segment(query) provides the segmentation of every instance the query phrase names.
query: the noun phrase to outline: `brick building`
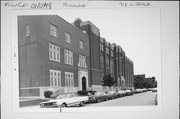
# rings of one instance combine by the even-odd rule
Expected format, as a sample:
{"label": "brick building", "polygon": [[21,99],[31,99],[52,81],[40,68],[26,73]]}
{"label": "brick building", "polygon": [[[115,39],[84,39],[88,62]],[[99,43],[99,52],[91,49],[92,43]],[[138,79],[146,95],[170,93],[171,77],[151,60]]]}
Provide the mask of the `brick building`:
{"label": "brick building", "polygon": [[98,91],[103,91],[102,80],[104,76],[109,74],[113,77],[116,82],[112,89],[118,88],[121,89],[133,89],[133,77],[134,73],[133,70],[133,63],[125,54],[122,48],[118,45],[107,42],[106,39],[100,36],[100,31],[94,24],[89,21],[84,22],[79,18],[75,20],[73,24],[69,23],[62,18],[56,15],[43,15],[39,16],[18,16],[18,31],[19,65],[19,79],[20,97],[31,96],[44,97],[44,91],[51,90],[56,94],[66,93],[71,92],[76,92],[79,90],[83,90],[92,89]]}
{"label": "brick building", "polygon": [[88,34],[89,38],[89,48],[90,56],[90,76],[91,84],[93,89],[96,90],[102,91],[103,88],[102,85],[101,81],[105,75],[111,74],[111,75],[114,79],[116,82],[116,86],[115,84],[114,89],[116,88],[123,89],[134,89],[134,84],[133,86],[134,79],[133,75],[134,77],[133,63],[125,54],[125,53],[122,48],[114,43],[112,44],[106,41],[106,39],[101,37],[100,35],[100,31],[94,24],[89,21],[85,21],[84,23],[81,19],[76,19],[74,23],[75,26],[79,28],[84,32]]}
{"label": "brick building", "polygon": [[43,97],[44,91],[48,90],[52,90],[57,93],[75,92],[79,90],[86,89],[90,86],[89,73],[89,39],[88,35],[84,33],[79,29],[58,16],[52,15],[46,16],[18,16],[18,30],[19,30],[18,34],[19,56],[19,79],[20,95],[21,97],[28,96],[38,96]]}

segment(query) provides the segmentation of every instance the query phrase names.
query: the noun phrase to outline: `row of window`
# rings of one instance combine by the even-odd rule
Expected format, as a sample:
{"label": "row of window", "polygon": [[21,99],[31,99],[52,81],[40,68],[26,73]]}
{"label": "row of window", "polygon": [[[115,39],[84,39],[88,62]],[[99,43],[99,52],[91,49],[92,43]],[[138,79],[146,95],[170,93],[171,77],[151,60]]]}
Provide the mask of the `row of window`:
{"label": "row of window", "polygon": [[[104,51],[104,47],[102,43],[100,43],[100,50],[103,51]],[[106,54],[109,55],[109,49],[110,48],[106,47]],[[112,50],[111,53],[111,57],[114,57],[114,54]]]}
{"label": "row of window", "polygon": [[[63,86],[61,84],[61,71],[57,70],[50,69],[50,86],[55,87]],[[65,72],[65,87],[74,87],[74,73],[70,72]]]}
{"label": "row of window", "polygon": [[[50,24],[50,28],[49,31],[50,35],[55,37],[58,38],[58,30],[57,26],[56,26],[52,24]],[[25,27],[25,37],[31,36],[30,35],[30,26],[28,23]],[[67,32],[65,32],[65,40],[67,43],[71,43],[71,34]],[[81,40],[79,40],[79,47],[80,49],[84,49],[84,42]]]}
{"label": "row of window", "polygon": [[[52,44],[49,44],[49,58],[50,60],[60,62],[60,55],[61,57],[60,52],[60,47]],[[69,50],[65,49],[64,52],[64,58],[65,64],[73,65],[73,52]],[[86,57],[82,55],[79,55],[79,61],[78,66],[83,68],[87,68],[86,61]]]}

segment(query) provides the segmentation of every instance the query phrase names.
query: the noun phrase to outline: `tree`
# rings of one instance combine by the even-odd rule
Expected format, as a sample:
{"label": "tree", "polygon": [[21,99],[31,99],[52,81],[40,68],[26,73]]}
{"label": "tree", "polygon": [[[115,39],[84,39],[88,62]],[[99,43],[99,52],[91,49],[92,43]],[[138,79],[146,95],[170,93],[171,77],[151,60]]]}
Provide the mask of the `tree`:
{"label": "tree", "polygon": [[142,89],[140,88],[156,88],[157,86],[157,80],[156,82],[155,77],[149,78],[143,78],[139,76],[138,75],[135,79],[134,77],[134,87],[137,89],[138,88]]}
{"label": "tree", "polygon": [[137,76],[134,80],[134,86],[137,90],[139,87],[139,89],[144,88],[145,84],[144,78]]}
{"label": "tree", "polygon": [[103,86],[109,86],[107,87],[113,86],[116,82],[115,83],[113,76],[112,78],[111,74],[107,74],[109,75],[105,75],[103,78],[102,83]]}

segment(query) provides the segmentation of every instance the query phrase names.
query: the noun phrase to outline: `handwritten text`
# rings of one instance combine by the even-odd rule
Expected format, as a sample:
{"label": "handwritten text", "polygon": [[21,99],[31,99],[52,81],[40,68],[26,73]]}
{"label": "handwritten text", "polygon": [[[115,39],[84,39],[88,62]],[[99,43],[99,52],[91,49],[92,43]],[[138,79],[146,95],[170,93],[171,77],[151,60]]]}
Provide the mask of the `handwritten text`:
{"label": "handwritten text", "polygon": [[65,2],[64,4],[63,2],[63,7],[69,7],[73,8],[71,7],[75,8],[73,7],[78,8],[82,8],[86,7],[86,4],[78,4],[80,3],[76,4],[70,3]]}
{"label": "handwritten text", "polygon": [[21,8],[29,8],[29,7],[33,9],[52,9],[52,5],[51,7],[52,3],[51,2],[47,3],[47,2],[31,3],[27,4],[29,3],[21,2],[6,2],[5,5],[6,7]]}
{"label": "handwritten text", "polygon": [[119,2],[119,5],[122,7],[147,7],[151,5],[149,2]]}

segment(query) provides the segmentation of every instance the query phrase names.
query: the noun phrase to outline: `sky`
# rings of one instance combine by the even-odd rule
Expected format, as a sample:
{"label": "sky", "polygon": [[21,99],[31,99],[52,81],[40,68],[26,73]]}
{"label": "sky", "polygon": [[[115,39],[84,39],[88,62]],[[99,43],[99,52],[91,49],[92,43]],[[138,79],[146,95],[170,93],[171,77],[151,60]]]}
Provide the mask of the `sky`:
{"label": "sky", "polygon": [[159,9],[155,8],[121,8],[117,9],[66,9],[58,11],[58,15],[70,23],[72,23],[76,18],[80,18],[83,22],[88,20],[90,21],[96,26],[100,29],[100,33],[101,37],[104,37],[108,42],[112,43],[116,43],[116,44],[121,46],[126,53],[126,56],[132,60],[134,65],[134,74],[145,74],[147,78],[148,77],[152,77],[153,75],[158,81],[161,77],[161,48],[160,25],[160,13]]}

